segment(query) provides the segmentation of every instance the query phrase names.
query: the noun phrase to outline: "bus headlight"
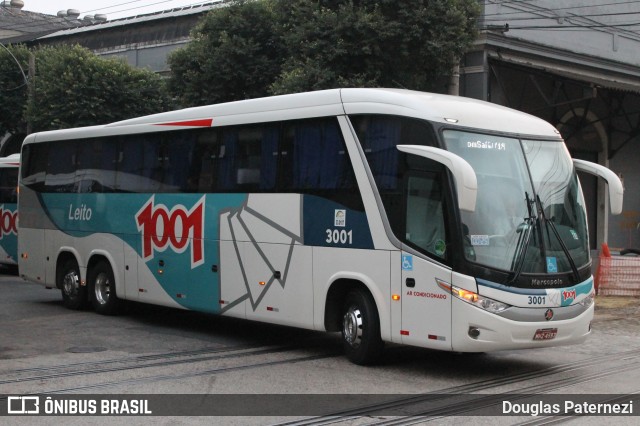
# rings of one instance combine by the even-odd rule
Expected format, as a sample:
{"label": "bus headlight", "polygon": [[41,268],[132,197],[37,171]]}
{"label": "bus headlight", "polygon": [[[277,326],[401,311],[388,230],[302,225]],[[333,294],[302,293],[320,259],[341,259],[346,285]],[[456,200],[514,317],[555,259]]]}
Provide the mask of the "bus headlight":
{"label": "bus headlight", "polygon": [[595,293],[593,290],[589,295],[579,302],[577,303],[580,305],[586,308],[590,307],[594,302],[595,297]]}
{"label": "bus headlight", "polygon": [[510,307],[509,305],[464,289],[458,288],[440,280],[436,280],[439,286],[446,291],[450,293],[455,297],[475,306],[492,313],[499,313],[504,311]]}

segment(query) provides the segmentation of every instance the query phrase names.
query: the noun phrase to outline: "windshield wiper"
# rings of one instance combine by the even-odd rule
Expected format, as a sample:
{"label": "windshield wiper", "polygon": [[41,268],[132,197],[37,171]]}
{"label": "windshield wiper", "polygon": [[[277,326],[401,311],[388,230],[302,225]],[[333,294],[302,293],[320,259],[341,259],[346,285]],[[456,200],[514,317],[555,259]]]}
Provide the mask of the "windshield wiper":
{"label": "windshield wiper", "polygon": [[539,207],[540,215],[547,231],[550,227],[558,241],[562,249],[566,256],[572,270],[575,276],[576,280],[579,280],[579,273],[576,265],[574,260],[571,255],[570,252],[565,243],[562,239],[557,228],[552,220],[547,219],[544,211],[544,207],[540,198],[539,195],[536,195],[537,202]]}
{"label": "windshield wiper", "polygon": [[530,241],[532,232],[533,224],[537,219],[533,212],[532,206],[534,202],[529,196],[528,192],[525,191],[525,200],[528,212],[528,217],[525,217],[523,223],[519,225],[516,231],[520,235],[516,244],[516,248],[512,262],[511,268],[514,272],[514,277],[509,281],[509,285],[515,283],[521,274],[525,262],[526,254]]}

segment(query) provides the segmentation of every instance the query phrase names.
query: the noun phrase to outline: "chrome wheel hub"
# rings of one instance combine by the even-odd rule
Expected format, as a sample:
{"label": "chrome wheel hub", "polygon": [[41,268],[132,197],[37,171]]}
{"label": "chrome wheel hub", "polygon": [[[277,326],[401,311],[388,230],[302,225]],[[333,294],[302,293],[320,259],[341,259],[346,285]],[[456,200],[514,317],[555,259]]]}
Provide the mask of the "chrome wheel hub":
{"label": "chrome wheel hub", "polygon": [[108,274],[101,273],[96,277],[95,284],[95,295],[96,301],[102,305],[108,302],[110,297],[111,289],[111,283],[107,275]]}
{"label": "chrome wheel hub", "polygon": [[348,309],[343,318],[343,336],[347,343],[353,347],[359,347],[362,337],[362,315],[360,311],[356,306],[353,306]]}
{"label": "chrome wheel hub", "polygon": [[78,276],[75,271],[70,271],[64,276],[63,281],[63,288],[66,295],[73,296],[77,294],[79,289],[79,281]]}

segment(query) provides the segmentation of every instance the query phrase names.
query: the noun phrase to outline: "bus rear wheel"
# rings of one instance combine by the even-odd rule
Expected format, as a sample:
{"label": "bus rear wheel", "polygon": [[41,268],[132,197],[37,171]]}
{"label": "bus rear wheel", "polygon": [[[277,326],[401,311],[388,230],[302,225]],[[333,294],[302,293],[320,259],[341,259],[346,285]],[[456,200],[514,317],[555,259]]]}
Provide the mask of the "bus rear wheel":
{"label": "bus rear wheel", "polygon": [[364,365],[371,364],[377,361],[382,351],[383,345],[380,335],[380,329],[378,313],[374,301],[370,295],[361,291],[352,291],[347,296],[344,303],[342,329],[343,345],[347,358],[352,362],[359,365]]}
{"label": "bus rear wheel", "polygon": [[81,285],[79,269],[77,262],[73,259],[68,259],[63,264],[58,276],[59,281],[58,285],[61,289],[64,307],[74,310],[79,310],[85,307],[87,303],[87,291],[86,287]]}
{"label": "bus rear wheel", "polygon": [[90,297],[93,308],[98,313],[104,315],[113,315],[117,313],[119,308],[119,301],[116,294],[114,274],[111,267],[107,262],[101,261],[94,266],[90,271],[88,280]]}

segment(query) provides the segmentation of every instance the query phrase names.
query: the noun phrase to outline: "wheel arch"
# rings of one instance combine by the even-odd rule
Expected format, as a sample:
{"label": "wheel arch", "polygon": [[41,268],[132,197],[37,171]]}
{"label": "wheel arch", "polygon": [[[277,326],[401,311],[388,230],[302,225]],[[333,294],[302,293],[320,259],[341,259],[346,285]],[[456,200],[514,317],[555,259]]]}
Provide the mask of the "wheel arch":
{"label": "wheel arch", "polygon": [[57,289],[62,289],[62,276],[63,270],[62,266],[68,261],[71,260],[75,261],[79,269],[81,283],[85,283],[86,276],[87,275],[83,276],[83,272],[85,272],[81,266],[78,253],[72,248],[62,247],[57,255],[56,261],[55,274],[55,285]]}
{"label": "wheel arch", "polygon": [[383,295],[380,289],[364,277],[359,276],[345,276],[335,277],[329,286],[325,297],[324,316],[324,326],[326,331],[335,332],[341,330],[342,324],[342,316],[341,312],[346,297],[351,291],[356,290],[360,291],[370,296],[374,304],[378,314],[381,337],[383,340],[387,340],[391,337],[384,331],[389,329],[389,312],[388,307],[385,308]]}
{"label": "wheel arch", "polygon": [[121,269],[120,271],[114,258],[108,251],[100,250],[94,250],[90,253],[87,265],[87,277],[88,277],[92,268],[102,261],[106,262],[111,269],[115,280],[116,294],[121,298],[125,298],[124,279]]}

